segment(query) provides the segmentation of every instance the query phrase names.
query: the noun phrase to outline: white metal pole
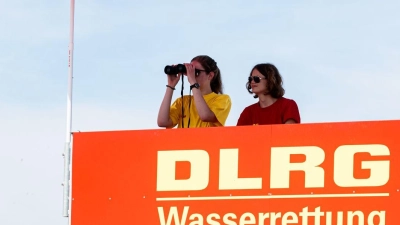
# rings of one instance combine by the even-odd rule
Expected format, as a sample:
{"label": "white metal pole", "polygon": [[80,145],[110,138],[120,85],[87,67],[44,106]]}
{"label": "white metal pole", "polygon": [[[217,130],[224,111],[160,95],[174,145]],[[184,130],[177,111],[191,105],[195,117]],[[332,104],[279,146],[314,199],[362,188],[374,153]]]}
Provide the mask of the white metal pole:
{"label": "white metal pole", "polygon": [[67,104],[67,108],[66,131],[66,140],[64,150],[64,171],[63,194],[63,217],[69,217],[70,195],[70,175],[71,141],[72,119],[72,97],[73,75],[73,61],[74,39],[74,16],[75,0],[70,0],[70,32],[68,52],[69,56],[68,57],[68,85]]}

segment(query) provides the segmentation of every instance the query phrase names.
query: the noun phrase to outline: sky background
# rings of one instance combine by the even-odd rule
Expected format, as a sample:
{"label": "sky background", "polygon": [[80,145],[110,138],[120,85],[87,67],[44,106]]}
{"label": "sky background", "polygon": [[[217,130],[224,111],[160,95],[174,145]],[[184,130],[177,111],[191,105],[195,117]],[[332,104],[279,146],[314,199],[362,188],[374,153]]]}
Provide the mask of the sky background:
{"label": "sky background", "polygon": [[[303,123],[378,120],[396,120],[400,118],[400,62],[400,1],[343,1],[256,1],[208,0],[196,1],[77,0],[75,12],[75,38],[73,96],[73,131],[158,129],[156,121],[158,109],[165,92],[166,76],[163,72],[165,65],[188,62],[196,55],[205,54],[215,59],[221,70],[225,93],[231,95],[232,107],[226,126],[234,126],[242,110],[257,101],[246,91],[245,84],[251,69],[255,64],[269,62],[277,66],[283,77],[286,97],[297,101]],[[68,220],[62,216],[63,149],[65,140],[68,66],[69,22],[69,1],[40,0],[36,1],[20,0],[0,1],[0,225],[22,225],[35,224],[50,225],[67,224]],[[180,97],[180,82],[173,98]],[[186,86],[185,95],[190,89]]]}

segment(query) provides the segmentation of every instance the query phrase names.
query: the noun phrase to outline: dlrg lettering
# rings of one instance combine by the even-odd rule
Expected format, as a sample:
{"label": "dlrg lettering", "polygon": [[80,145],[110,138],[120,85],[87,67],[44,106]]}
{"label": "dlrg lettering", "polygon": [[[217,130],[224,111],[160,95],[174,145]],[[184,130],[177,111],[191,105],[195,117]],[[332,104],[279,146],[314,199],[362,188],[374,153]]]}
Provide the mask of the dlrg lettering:
{"label": "dlrg lettering", "polygon": [[[157,191],[180,191],[203,190],[208,186],[210,170],[210,157],[206,150],[171,150],[169,151],[158,151],[157,162]],[[290,171],[304,171],[305,175],[305,188],[320,188],[324,187],[325,179],[325,171],[320,165],[325,161],[325,153],[322,148],[315,146],[296,146],[292,147],[271,147],[270,176],[270,188],[289,188],[290,184]],[[333,179],[336,185],[340,187],[372,187],[383,186],[389,181],[390,169],[390,160],[375,160],[363,161],[360,168],[370,170],[370,176],[367,178],[354,178],[354,157],[356,153],[368,153],[372,156],[389,156],[390,152],[387,146],[379,144],[370,144],[368,145],[344,145],[337,148],[334,154]],[[238,178],[238,168],[239,154],[238,149],[220,149],[219,174],[219,190],[262,189],[262,177],[242,178]],[[178,161],[189,161],[191,174],[188,179],[180,180],[175,179],[176,170],[175,166]],[[305,155],[306,161],[299,163],[294,163],[290,162],[290,156],[300,154]]]}

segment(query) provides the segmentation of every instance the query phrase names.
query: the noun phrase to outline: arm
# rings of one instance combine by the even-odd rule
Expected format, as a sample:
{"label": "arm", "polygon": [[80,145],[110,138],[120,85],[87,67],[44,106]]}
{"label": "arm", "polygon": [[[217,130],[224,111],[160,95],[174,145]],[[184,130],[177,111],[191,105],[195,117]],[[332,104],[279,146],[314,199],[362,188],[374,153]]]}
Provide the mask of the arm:
{"label": "arm", "polygon": [[157,123],[159,127],[169,127],[173,125],[173,123],[170,117],[170,108],[173,92],[174,91],[170,88],[168,86],[159,110],[157,121]]}
{"label": "arm", "polygon": [[298,107],[295,101],[293,100],[289,100],[286,108],[284,114],[284,124],[293,124],[300,123],[301,119],[300,120],[300,115]]}
{"label": "arm", "polygon": [[170,127],[174,124],[170,117],[170,108],[173,92],[176,85],[179,81],[179,79],[181,75],[180,74],[176,76],[172,75],[168,75],[168,86],[170,86],[171,87],[166,87],[166,91],[162,102],[160,106],[159,112],[158,114],[157,123],[159,127]]}
{"label": "arm", "polygon": [[291,119],[288,120],[284,123],[287,124],[294,124],[297,122],[295,120]]}
{"label": "arm", "polygon": [[213,111],[211,111],[211,110],[205,101],[200,90],[196,88],[193,88],[192,90],[195,103],[197,111],[201,120],[205,122],[216,122],[218,121]]}
{"label": "arm", "polygon": [[[201,120],[204,122],[216,122],[218,121],[214,113],[209,107],[205,101],[202,94],[200,90],[196,88],[193,88],[192,90],[195,103],[197,111]],[[186,75],[191,86],[195,83],[196,83],[195,72],[195,67],[191,64],[186,63],[185,65],[187,71]]]}
{"label": "arm", "polygon": [[252,122],[250,120],[249,109],[246,107],[242,112],[240,115],[236,126],[241,126],[252,125]]}

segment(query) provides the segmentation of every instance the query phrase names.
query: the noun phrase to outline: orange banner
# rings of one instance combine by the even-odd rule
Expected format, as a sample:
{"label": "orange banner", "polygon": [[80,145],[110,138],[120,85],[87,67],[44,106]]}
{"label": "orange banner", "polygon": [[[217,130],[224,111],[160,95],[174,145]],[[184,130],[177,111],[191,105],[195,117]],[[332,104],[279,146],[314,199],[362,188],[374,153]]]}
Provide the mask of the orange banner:
{"label": "orange banner", "polygon": [[359,122],[235,127],[127,131],[83,132],[73,134],[72,182],[72,194],[71,219],[72,225],[107,225],[111,224],[152,225],[251,225],[286,225],[290,224],[315,225],[385,225],[400,225],[400,140],[399,135],[400,121]]}

